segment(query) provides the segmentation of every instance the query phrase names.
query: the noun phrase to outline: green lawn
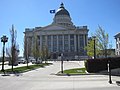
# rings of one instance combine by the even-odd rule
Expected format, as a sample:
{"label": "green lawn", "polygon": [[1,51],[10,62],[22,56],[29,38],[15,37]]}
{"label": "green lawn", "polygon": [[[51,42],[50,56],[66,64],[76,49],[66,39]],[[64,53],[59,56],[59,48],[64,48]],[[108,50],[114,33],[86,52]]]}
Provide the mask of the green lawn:
{"label": "green lawn", "polygon": [[76,68],[72,69],[64,70],[64,73],[69,74],[86,74],[86,69],[84,68]]}
{"label": "green lawn", "polygon": [[[30,65],[28,67],[26,66],[14,68],[14,72],[17,73],[21,73],[33,70],[38,68],[42,68],[46,66],[53,64],[51,63],[44,63],[40,64]],[[5,73],[12,73],[12,70],[11,69],[7,69],[6,68]],[[2,73],[1,70],[0,73]]]}

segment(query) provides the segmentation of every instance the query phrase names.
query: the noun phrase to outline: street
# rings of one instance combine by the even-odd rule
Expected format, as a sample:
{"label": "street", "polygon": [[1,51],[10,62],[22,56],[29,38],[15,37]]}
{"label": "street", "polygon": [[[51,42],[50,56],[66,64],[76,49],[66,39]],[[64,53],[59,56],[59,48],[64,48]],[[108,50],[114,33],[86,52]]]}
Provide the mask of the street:
{"label": "street", "polygon": [[[48,66],[44,68],[40,68],[35,70],[20,74],[21,75],[15,75],[13,74],[9,76],[4,76],[0,75],[0,90],[102,90],[116,90],[120,89],[120,86],[117,86],[115,82],[118,81],[120,81],[120,77],[114,76],[112,76],[112,78],[113,84],[109,84],[108,81],[108,76],[106,75],[85,75],[67,76],[59,76],[55,75],[56,73],[60,71],[60,63],[62,62],[56,61],[58,62],[53,62],[53,65]],[[64,62],[64,69],[76,68],[83,67],[84,67],[84,62],[72,62],[68,61],[70,62]]]}

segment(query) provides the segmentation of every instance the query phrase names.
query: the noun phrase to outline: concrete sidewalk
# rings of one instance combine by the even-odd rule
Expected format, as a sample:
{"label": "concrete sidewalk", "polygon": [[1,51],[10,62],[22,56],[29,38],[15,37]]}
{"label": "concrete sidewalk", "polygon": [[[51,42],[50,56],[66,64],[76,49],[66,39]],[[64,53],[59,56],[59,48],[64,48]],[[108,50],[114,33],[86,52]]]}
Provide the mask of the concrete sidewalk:
{"label": "concrete sidewalk", "polygon": [[[45,67],[46,68],[41,68],[28,72],[22,74],[18,76],[13,75],[7,76],[6,77],[0,76],[0,88],[3,90],[36,90],[102,90],[119,90],[120,88],[118,85],[117,87],[116,81],[120,80],[120,77],[112,76],[112,80],[113,84],[109,84],[108,82],[109,78],[108,75],[86,75],[68,76],[56,76],[55,74],[60,71],[60,67],[61,63],[59,62],[53,62],[53,65]],[[78,64],[82,62],[64,62],[64,68],[67,69],[78,67],[80,68],[80,64]]]}
{"label": "concrete sidewalk", "polygon": [[[7,65],[4,65],[4,69],[8,69],[12,68],[12,66],[7,64],[6,62]],[[14,68],[18,67],[27,66],[27,65],[28,64],[21,64],[16,65],[18,66],[13,66]],[[0,65],[0,71],[2,69],[2,65]],[[29,63],[28,65],[31,65],[33,64],[31,63]]]}
{"label": "concrete sidewalk", "polygon": [[[111,75],[118,76],[120,76],[120,68],[115,68],[117,69],[111,69]],[[108,74],[108,71],[106,69],[105,71],[101,71],[100,74]]]}

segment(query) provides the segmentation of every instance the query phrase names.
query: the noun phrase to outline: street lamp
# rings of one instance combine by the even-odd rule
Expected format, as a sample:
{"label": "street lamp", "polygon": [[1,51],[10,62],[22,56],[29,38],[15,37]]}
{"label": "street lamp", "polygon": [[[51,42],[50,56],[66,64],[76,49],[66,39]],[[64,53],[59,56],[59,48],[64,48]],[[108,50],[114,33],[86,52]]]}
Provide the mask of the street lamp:
{"label": "street lamp", "polygon": [[63,73],[63,53],[62,53],[58,56],[60,56],[61,62],[61,73]]}
{"label": "street lamp", "polygon": [[108,58],[108,66],[109,78],[109,83],[112,84],[111,75],[111,58]]}
{"label": "street lamp", "polygon": [[96,59],[96,44],[95,46],[96,41],[95,43],[96,36],[93,36],[94,44],[94,59]]}
{"label": "street lamp", "polygon": [[1,71],[5,72],[4,71],[4,63],[5,55],[4,57],[5,50],[4,52],[5,46],[5,44],[8,40],[8,36],[7,38],[4,34],[2,38],[1,36],[1,42],[3,42],[3,56],[2,63],[2,67]]}

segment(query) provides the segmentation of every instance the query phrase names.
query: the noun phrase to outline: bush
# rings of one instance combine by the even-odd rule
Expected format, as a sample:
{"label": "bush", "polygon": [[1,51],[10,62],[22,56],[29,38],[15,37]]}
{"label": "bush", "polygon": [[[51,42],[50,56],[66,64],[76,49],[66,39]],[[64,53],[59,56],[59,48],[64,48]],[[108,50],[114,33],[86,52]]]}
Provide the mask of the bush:
{"label": "bush", "polygon": [[111,62],[110,66],[111,65],[110,67],[111,69],[120,68],[120,57],[114,57],[112,58],[107,58],[97,59],[93,60],[95,59],[90,59],[86,60],[85,64],[86,70],[90,73],[95,73],[101,71],[109,69],[108,68],[108,61],[112,61]]}

